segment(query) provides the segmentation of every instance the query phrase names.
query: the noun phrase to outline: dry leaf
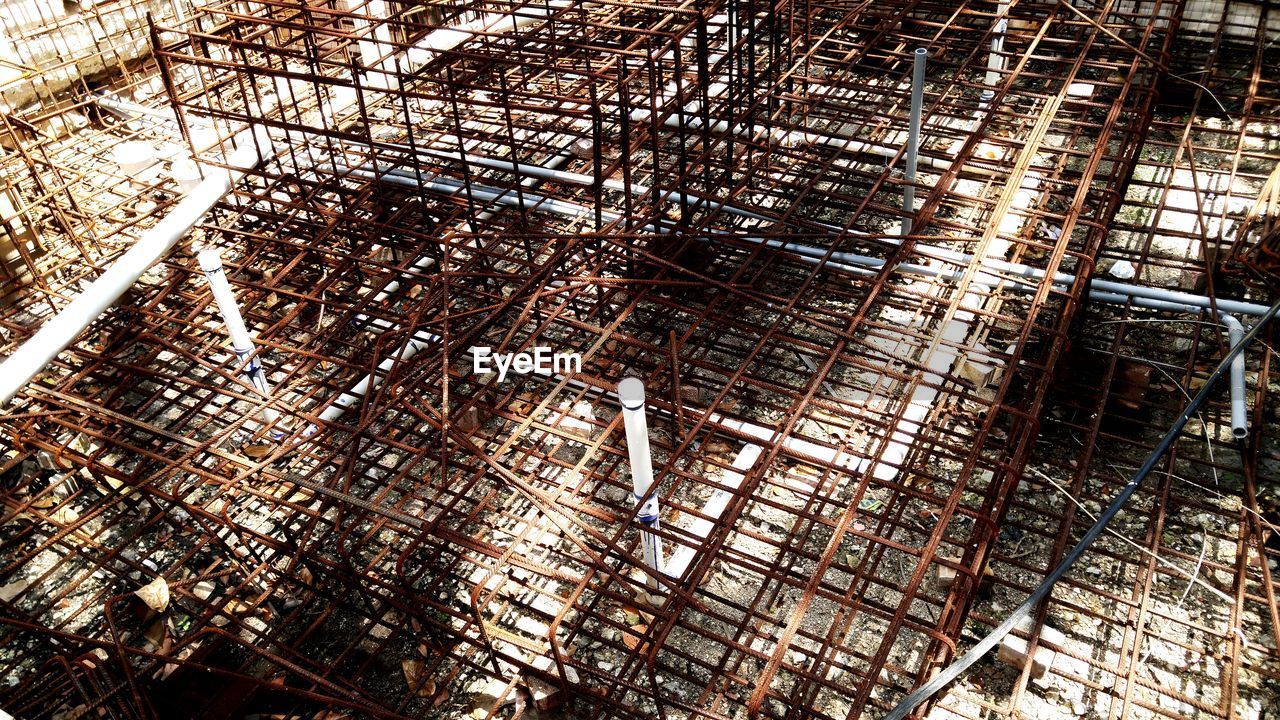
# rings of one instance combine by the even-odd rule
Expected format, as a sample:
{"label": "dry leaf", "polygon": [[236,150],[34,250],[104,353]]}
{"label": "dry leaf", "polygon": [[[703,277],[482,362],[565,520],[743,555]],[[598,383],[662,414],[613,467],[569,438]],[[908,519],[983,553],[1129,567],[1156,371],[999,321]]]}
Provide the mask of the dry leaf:
{"label": "dry leaf", "polygon": [[412,687],[415,683],[419,674],[421,673],[425,666],[423,662],[415,659],[406,658],[401,661],[402,670],[406,683]]}
{"label": "dry leaf", "polygon": [[161,577],[157,577],[150,583],[134,592],[150,608],[158,612],[165,612],[170,600],[170,592],[167,582]]}
{"label": "dry leaf", "polygon": [[48,516],[50,520],[61,525],[70,525],[76,522],[80,517],[78,513],[70,506],[65,504],[60,506]]}
{"label": "dry leaf", "polygon": [[266,457],[271,453],[273,446],[271,443],[252,443],[242,446],[242,452],[251,459],[258,460]]}
{"label": "dry leaf", "polygon": [[629,632],[623,633],[623,639],[624,643],[630,650],[640,652],[641,642],[642,637],[647,630],[647,626],[642,624],[631,626]]}
{"label": "dry leaf", "polygon": [[718,440],[712,440],[704,444],[702,448],[704,453],[713,455],[720,454],[726,454],[732,450],[732,446],[726,441]]}
{"label": "dry leaf", "polygon": [[56,506],[58,502],[57,498],[51,494],[46,494],[30,501],[30,508],[37,510],[42,510],[46,511]]}
{"label": "dry leaf", "polygon": [[88,705],[81,704],[73,708],[52,714],[52,720],[78,720],[86,715],[89,711]]}
{"label": "dry leaf", "polygon": [[167,630],[165,621],[160,616],[148,626],[144,632],[144,639],[151,645],[151,649],[154,650],[161,648],[165,640]]}
{"label": "dry leaf", "polygon": [[419,680],[425,669],[425,665],[421,660],[407,658],[402,660],[402,670],[406,683],[410,689],[417,687],[417,692],[420,697],[429,697],[435,694],[436,686],[433,678],[428,678],[418,687]]}

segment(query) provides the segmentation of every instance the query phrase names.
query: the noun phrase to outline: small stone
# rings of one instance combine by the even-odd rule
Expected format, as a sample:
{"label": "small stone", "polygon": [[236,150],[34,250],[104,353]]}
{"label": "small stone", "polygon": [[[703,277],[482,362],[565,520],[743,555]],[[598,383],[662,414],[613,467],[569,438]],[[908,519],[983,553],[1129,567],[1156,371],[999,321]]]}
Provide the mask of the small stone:
{"label": "small stone", "polygon": [[[1052,666],[1057,653],[1043,644],[1047,643],[1060,646],[1065,644],[1066,638],[1061,632],[1044,624],[1040,629],[1038,642],[1033,656],[1028,658],[1029,642],[1011,632],[1002,639],[998,653],[998,659],[1002,662],[1020,669],[1026,668],[1027,662],[1031,662],[1031,678],[1036,679],[1044,677]],[[1030,619],[1025,619],[1019,625],[1019,629],[1030,633],[1031,623]]]}
{"label": "small stone", "polygon": [[200,600],[207,600],[213,593],[216,587],[215,583],[207,579],[196,584],[192,589],[193,596]]}
{"label": "small stone", "polygon": [[482,424],[479,410],[474,404],[464,409],[455,422],[455,426],[462,432],[470,434],[479,428]]}
{"label": "small stone", "polygon": [[549,711],[560,707],[566,701],[566,692],[536,677],[526,677],[526,684],[535,707],[540,711]]}
{"label": "small stone", "polygon": [[[936,570],[936,576],[940,587],[944,589],[950,588],[954,583],[957,574],[957,570],[951,566],[939,563]],[[939,558],[940,560],[944,559],[953,562],[957,562],[955,558]]]}
{"label": "small stone", "polygon": [[1124,280],[1130,280],[1137,276],[1137,268],[1133,263],[1126,261],[1115,261],[1108,270],[1108,274],[1117,279]]}

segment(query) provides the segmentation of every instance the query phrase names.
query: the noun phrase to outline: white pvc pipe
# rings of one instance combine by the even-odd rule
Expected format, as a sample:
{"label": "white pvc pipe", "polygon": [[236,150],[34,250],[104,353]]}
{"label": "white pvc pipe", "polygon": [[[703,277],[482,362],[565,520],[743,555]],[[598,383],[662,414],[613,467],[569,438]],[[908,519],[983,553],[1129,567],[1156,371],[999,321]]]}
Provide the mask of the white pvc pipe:
{"label": "white pvc pipe", "polygon": [[[352,21],[355,30],[362,37],[357,42],[361,64],[366,71],[366,78],[369,85],[384,89],[394,87],[395,83],[393,61],[391,57],[391,40],[390,29],[385,21],[388,13],[387,3],[383,0],[367,0],[354,14]],[[346,0],[344,9],[350,13],[361,0]],[[373,29],[371,33],[369,29],[372,24]]]}
{"label": "white pvc pipe", "polygon": [[[716,481],[719,486],[705,502],[700,512],[701,517],[694,517],[685,524],[684,529],[700,542],[707,538],[718,520],[724,513],[735,492],[745,480],[745,475],[757,462],[763,450],[761,446],[754,444],[746,444],[740,451],[735,458],[729,471]],[[682,544],[672,554],[664,569],[665,574],[675,579],[681,579],[697,553],[697,548],[693,545]]]}
{"label": "white pvc pipe", "polygon": [[[622,410],[633,486],[633,498],[638,503],[642,503],[636,519],[640,524],[644,561],[656,573],[661,573],[663,565],[661,538],[657,534],[660,510],[657,494],[650,492],[653,484],[653,474],[646,415],[645,390],[643,381],[635,377],[627,377],[618,384],[617,393]],[[651,589],[661,590],[662,586],[656,577],[650,576],[647,581]]]}
{"label": "white pvc pipe", "polygon": [[[1265,306],[1236,300],[1211,298],[1177,291],[1095,279],[1091,282],[1090,299],[1119,304],[1131,303],[1142,307],[1180,312],[1197,312],[1217,307],[1223,313],[1237,313],[1260,316],[1268,310]],[[881,269],[884,259],[841,252],[828,253],[828,249],[762,238],[744,237],[748,241],[788,250],[815,264],[825,257],[833,267],[856,273],[864,273]],[[927,414],[931,398],[921,397],[904,411],[903,426],[895,431],[891,450],[903,446]],[[585,206],[535,195],[525,194],[523,209],[537,209],[572,217],[586,216],[591,210]],[[1243,359],[1239,359],[1239,373],[1233,368],[1232,395],[1233,433],[1237,438],[1246,434],[1243,371]],[[1044,279],[1046,271],[988,256],[982,259],[980,267],[1031,279]],[[903,263],[895,266],[895,271],[924,276],[958,280],[964,272],[939,270],[925,265]],[[995,285],[1025,293],[1036,292],[1035,286],[1006,280],[985,272],[973,278],[979,289]],[[473,193],[479,198],[506,205],[521,205],[513,192],[473,185]],[[939,247],[920,245],[917,250],[959,264],[970,264],[974,257]],[[932,355],[938,366],[931,369],[928,379],[941,380],[936,373],[946,371],[956,358],[955,354],[936,349]],[[355,170],[357,174],[394,183],[419,185],[416,181],[392,171],[386,174]],[[458,192],[463,184],[449,179],[439,178],[422,185],[428,189],[451,194]],[[763,440],[771,440],[773,433],[763,428],[739,429]],[[1075,282],[1075,275],[1055,273],[1052,278],[1055,285],[1069,285]],[[888,472],[893,463],[893,458],[877,467],[878,474]],[[544,168],[537,176],[557,178],[558,172]],[[921,384],[917,390],[923,395],[937,392]],[[511,170],[519,172],[532,166],[512,164]],[[617,219],[617,214],[605,212],[605,219]],[[948,343],[964,339],[949,337]],[[830,461],[840,460],[837,452]],[[1237,322],[1234,317],[1224,325]]]}
{"label": "white pvc pipe", "polygon": [[994,26],[987,66],[988,70],[982,83],[988,87],[983,90],[981,97],[985,102],[994,98],[995,93],[1002,80],[1002,72],[1006,66],[1006,61],[1003,55],[1003,51],[1009,20],[1009,15],[1011,0],[999,0],[997,20]]}
{"label": "white pvc pipe", "polygon": [[[1240,353],[1233,360],[1229,369],[1231,406],[1231,425],[1233,437],[1244,440],[1248,433],[1247,410],[1247,400],[1244,353]],[[1137,306],[1157,310],[1181,313],[1198,314],[1208,309],[1199,306],[1148,298],[1132,297],[1092,289],[1088,295],[1092,299],[1119,304],[1131,303]],[[1219,311],[1217,316],[1228,331],[1229,342],[1232,347],[1246,335],[1243,326],[1237,318],[1227,312]]]}
{"label": "white pvc pipe", "polygon": [[555,11],[569,6],[571,0],[551,0],[547,2],[522,6],[508,13],[488,13],[475,20],[447,28],[438,29],[428,34],[405,53],[410,69],[415,69],[431,61],[440,53],[454,48],[475,36],[490,33],[502,33],[526,28],[551,18]]}
{"label": "white pvc pipe", "polygon": [[[254,343],[244,323],[239,307],[224,271],[220,253],[216,248],[209,247],[200,251],[197,258],[200,267],[206,278],[223,319],[235,353],[243,369],[246,380],[255,387],[263,397],[269,399],[272,393],[271,387],[255,351]],[[284,432],[274,427],[279,419],[279,413],[269,407],[262,407],[261,417],[271,429],[269,434],[274,438],[282,437]]]}
{"label": "white pvc pipe", "polygon": [[[375,372],[367,375],[348,390],[340,395],[320,413],[319,418],[321,422],[327,423],[337,419],[371,390],[377,388],[381,383],[383,378],[399,361],[411,359],[424,349],[429,343],[441,339],[437,335],[426,333],[418,333],[410,339],[399,353],[388,357],[379,363]],[[319,428],[315,423],[307,427],[304,434],[308,436],[315,434]]]}
{"label": "white pvc pipe", "polygon": [[[1235,312],[1261,316],[1267,307],[1241,301],[1213,299],[1181,292],[1094,279],[1091,284],[1090,298],[1118,304],[1132,303],[1144,307],[1182,312],[1196,312],[1217,306],[1224,312]],[[920,384],[905,410],[901,423],[892,434],[888,457],[876,467],[877,476],[893,472],[898,452],[906,447],[928,413],[937,391],[925,384]],[[743,237],[748,241],[786,249],[815,264],[825,256],[833,267],[861,273],[881,268],[885,261],[879,258],[839,252],[828,254],[827,249],[763,238]],[[574,217],[587,215],[591,209],[577,204],[526,194],[523,207]],[[987,256],[982,259],[981,267],[1035,279],[1044,279],[1045,271]],[[936,346],[930,354],[930,370],[925,379],[928,383],[939,382],[957,358],[956,353]],[[978,293],[995,285],[1021,292],[1035,292],[1035,286],[1004,280],[988,273],[981,273],[973,279]],[[1240,359],[1239,391],[1232,389],[1233,433],[1238,437],[1247,432],[1245,425],[1233,418],[1244,418],[1243,363]],[[956,280],[964,276],[962,271],[942,271],[923,265],[903,263],[893,267],[898,272]],[[502,204],[521,205],[509,191],[473,185],[473,196]],[[943,248],[921,245],[918,249],[960,264],[970,264],[975,258]],[[423,185],[429,189],[453,194],[460,189],[462,183],[442,178]],[[356,170],[357,174],[401,184],[419,184],[407,177]],[[1075,282],[1075,275],[1054,273],[1054,284],[1069,285]],[[968,326],[966,322],[943,330],[945,335],[955,335]],[[769,441],[773,433],[763,430],[753,436]],[[964,337],[949,337],[947,343],[959,343]],[[617,214],[605,212],[604,217],[616,220]]]}
{"label": "white pvc pipe", "polygon": [[[239,148],[225,159],[231,169],[211,169],[206,176],[168,215],[140,237],[132,247],[60,312],[48,321],[26,342],[0,364],[0,406],[7,404],[23,387],[131,287],[141,275],[164,256],[250,169],[263,160],[258,148],[272,149],[270,137],[263,128],[242,131],[237,137]],[[503,32],[507,29],[497,27],[502,20],[511,19],[513,29],[525,27],[550,18],[553,10],[568,6],[568,0],[554,0],[546,5],[523,7],[512,13],[489,14],[474,22],[435,31],[408,52],[417,54],[408,60],[415,67],[430,60],[438,51],[450,49],[481,32]],[[340,97],[330,108],[335,113],[355,102],[354,92],[334,93]],[[100,96],[96,100],[106,106],[132,110],[130,104]],[[368,384],[376,384],[377,380],[370,375]],[[409,346],[405,354],[417,350]],[[394,363],[393,357],[383,363]]]}
{"label": "white pvc pipe", "polygon": [[[386,358],[380,363],[376,372],[365,376],[350,389],[337,397],[320,413],[319,419],[326,423],[336,420],[372,388],[376,388],[381,382],[381,375],[385,375],[397,361],[413,357],[428,345],[441,340],[439,335],[423,331],[414,334],[399,355]],[[397,327],[389,322],[361,313],[356,316],[357,323],[367,324],[380,333]],[[399,292],[401,285],[398,280],[392,280],[374,297],[374,303],[380,303]],[[571,150],[566,148],[551,160],[547,169],[552,172],[569,159]],[[424,255],[416,260],[409,268],[418,273],[431,265],[432,259]],[[534,187],[542,178],[531,176],[522,181],[521,185],[526,188]],[[484,221],[494,216],[498,210],[491,209],[478,214],[477,219]],[[313,435],[320,427],[312,423],[305,431],[306,436]],[[517,191],[511,190],[505,194],[515,195]]]}
{"label": "white pvc pipe", "polygon": [[167,254],[246,173],[260,162],[259,147],[270,148],[270,142],[264,133],[245,133],[240,136],[241,146],[225,159],[231,169],[210,169],[204,180],[188,195],[175,205],[168,215],[145,233],[114,263],[56,315],[43,324],[37,332],[0,364],[0,405],[4,405],[104,312],[110,307],[153,265]]}

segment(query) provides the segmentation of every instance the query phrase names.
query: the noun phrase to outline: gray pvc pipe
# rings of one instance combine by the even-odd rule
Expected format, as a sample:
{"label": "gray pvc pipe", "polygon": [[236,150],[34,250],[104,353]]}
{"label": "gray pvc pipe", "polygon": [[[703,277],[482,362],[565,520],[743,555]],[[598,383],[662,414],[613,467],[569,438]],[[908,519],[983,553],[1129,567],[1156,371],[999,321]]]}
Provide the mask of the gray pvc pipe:
{"label": "gray pvc pipe", "polygon": [[[1087,296],[1091,299],[1117,304],[1133,304],[1140,307],[1184,313],[1197,313],[1218,307],[1218,316],[1231,333],[1243,334],[1243,327],[1230,311],[1259,316],[1267,311],[1266,307],[1241,301],[1213,299],[1184,292],[1137,286],[1095,279]],[[859,274],[866,274],[883,268],[885,260],[868,256],[839,252],[829,253],[827,249],[764,238],[746,237],[741,239],[792,252],[810,262],[820,262],[824,256],[833,267]],[[1243,356],[1233,361],[1231,378],[1232,432],[1238,439],[1247,435],[1247,410],[1244,376],[1245,368]],[[526,193],[523,200],[525,209],[541,209],[554,213],[578,218],[592,211],[588,207],[539,195]],[[520,200],[510,191],[473,184],[473,196],[501,204],[520,206]],[[941,270],[918,264],[904,263],[895,266],[895,271],[911,274],[957,280],[963,276],[963,272]],[[418,180],[394,169],[380,173],[356,168],[349,170],[358,175],[398,184],[419,186]],[[1029,278],[1042,279],[1047,275],[1045,271],[1002,261],[986,260],[984,266]],[[1033,293],[1037,287],[984,274],[978,278],[984,284],[998,284],[1020,292]],[[462,188],[462,182],[444,178],[438,178],[424,183],[427,189],[454,194]],[[934,246],[918,246],[921,251],[933,251],[950,261],[960,263],[971,261],[974,257]],[[1075,282],[1075,275],[1054,273],[1054,284],[1069,285]],[[611,220],[621,216],[607,212],[602,215]]]}
{"label": "gray pvc pipe", "polygon": [[[1246,391],[1245,382],[1245,363],[1244,352],[1234,355],[1229,371],[1231,399],[1231,423],[1233,436],[1238,440],[1243,440],[1248,436]],[[1219,313],[1219,318],[1228,329],[1229,343],[1233,347],[1239,344],[1245,335],[1245,331],[1241,323],[1234,317],[1225,313]]]}
{"label": "gray pvc pipe", "polygon": [[[1191,307],[1259,317],[1267,312],[1266,306],[1239,300],[1214,298],[1168,289],[1147,287],[1097,278],[1091,281],[1091,289],[1131,298],[1143,298]],[[878,271],[885,263],[884,259],[838,251],[828,254],[828,249],[772,239],[737,236],[742,240],[784,249],[811,258],[826,257],[850,271],[865,274],[867,270]],[[594,183],[592,176],[541,166],[467,155],[467,160],[484,160],[482,164],[521,174],[581,185]],[[350,170],[360,176],[403,185],[417,185],[416,173],[403,169],[366,166],[352,169],[338,163],[339,170]],[[538,208],[557,214],[574,217],[592,213],[591,209],[582,205],[526,193],[526,209]],[[1047,275],[1046,271],[1020,264],[987,258],[982,263],[984,268],[1039,281]],[[919,253],[962,266],[970,264],[974,256],[941,247],[921,244],[915,247]],[[894,266],[897,271],[923,276],[960,279],[963,271],[937,269],[918,264],[905,263]],[[472,188],[480,199],[497,200],[501,195],[508,194],[499,203],[515,206],[514,191],[473,184]],[[700,206],[712,206],[738,216],[764,220],[765,216],[731,205],[698,198],[685,198]],[[452,195],[463,187],[462,181],[434,176],[423,187]],[[1077,277],[1068,273],[1054,273],[1052,279],[1055,285],[1072,285]],[[1033,292],[1034,287],[1015,284],[1006,279],[991,277],[986,283],[1004,282],[1012,288]],[[648,189],[634,185],[628,189],[620,183],[614,189],[638,194]],[[606,211],[603,216],[610,221],[621,216]],[[897,245],[897,238],[887,237],[878,240]],[[669,203],[681,199],[674,193],[665,198]]]}
{"label": "gray pvc pipe", "polygon": [[[1247,396],[1245,376],[1246,369],[1244,354],[1239,352],[1233,359],[1229,369],[1232,435],[1238,440],[1243,440],[1248,435],[1247,410]],[[1197,314],[1207,309],[1203,307],[1143,297],[1133,297],[1092,289],[1088,295],[1091,299],[1120,304],[1131,303],[1136,306],[1171,312]],[[1230,345],[1235,346],[1246,334],[1241,322],[1234,316],[1220,310],[1217,315],[1223,326],[1227,327]]]}
{"label": "gray pvc pipe", "polygon": [[910,120],[904,179],[905,181],[901,235],[906,236],[911,233],[914,213],[914,194],[918,163],[918,155],[927,53],[926,48],[917,48],[914,52],[913,76],[911,93]]}
{"label": "gray pvc pipe", "polygon": [[[1263,316],[1269,308],[1252,302],[1196,295],[1180,291],[1134,285],[1094,278],[1091,282],[1091,298],[1122,304],[1129,302],[1152,309],[1175,309],[1179,312],[1196,312],[1213,309],[1235,315]],[[879,271],[887,263],[884,259],[768,238],[732,235],[727,232],[712,230],[713,234],[729,236],[735,239],[785,250],[810,260],[828,259],[828,265],[861,275]],[[526,209],[537,209],[568,217],[581,217],[595,212],[587,206],[530,193],[524,193],[524,205],[520,204],[513,191],[472,183],[472,193],[478,199]],[[419,183],[411,172],[396,169],[376,170],[335,164],[335,168],[358,176],[400,185],[418,187],[451,195],[458,193],[464,185],[463,181],[438,177]],[[982,268],[1039,281],[1049,275],[1045,270],[989,258],[982,261]],[[914,263],[899,263],[893,267],[896,272],[955,280],[962,278],[965,272],[958,270],[944,270]],[[972,263],[974,256],[931,245],[916,245],[916,251],[960,266]],[[1003,283],[1007,287],[1024,292],[1034,292],[1036,287],[987,274],[978,278],[983,284]],[[1055,285],[1072,285],[1077,277],[1068,273],[1053,273],[1052,280]],[[608,221],[621,219],[617,213],[606,211],[601,215]],[[661,229],[647,225],[640,229],[652,232]],[[897,243],[896,239],[886,238],[884,242]]]}

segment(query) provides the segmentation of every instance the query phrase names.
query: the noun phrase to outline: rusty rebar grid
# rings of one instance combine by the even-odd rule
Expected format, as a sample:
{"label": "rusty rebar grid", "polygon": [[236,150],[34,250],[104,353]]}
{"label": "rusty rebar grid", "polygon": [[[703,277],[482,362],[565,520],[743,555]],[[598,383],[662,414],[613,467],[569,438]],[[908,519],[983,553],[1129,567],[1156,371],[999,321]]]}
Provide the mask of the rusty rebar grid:
{"label": "rusty rebar grid", "polygon": [[[985,669],[941,703],[940,718],[1062,713],[1077,704],[1107,717],[1235,717],[1274,712],[1277,671],[1275,581],[1277,554],[1274,332],[1250,356],[1247,388],[1250,432],[1243,444],[1231,437],[1226,402],[1207,408],[1113,526],[1116,532],[1100,541],[1039,611],[1031,638],[1042,648],[1044,672]],[[1099,255],[1099,270],[1109,274],[1114,264],[1130,264],[1139,283],[1225,297],[1241,296],[1258,276],[1242,276],[1227,262],[1238,247],[1242,226],[1280,154],[1280,139],[1273,130],[1278,96],[1264,70],[1276,55],[1259,29],[1276,20],[1276,11],[1242,12],[1240,3],[1231,3],[1182,31],[1175,73],[1196,73],[1197,86],[1170,79],[1141,150],[1125,200]],[[1222,324],[1212,314],[1172,316],[1133,308],[1091,306],[1079,318],[1074,348],[1049,399],[1039,443],[991,556],[991,586],[974,607],[972,634],[996,623],[1047,571],[1118,489],[1227,343]],[[1045,642],[1044,624],[1056,630]]]}
{"label": "rusty rebar grid", "polygon": [[[784,7],[583,4],[511,34],[493,29],[416,67],[387,62],[439,29],[519,6],[485,3],[370,20],[365,5],[336,10],[272,1],[205,6],[188,25],[158,28],[159,58],[184,121],[148,126],[192,147],[199,129],[224,142],[245,122],[273,128],[280,151],[201,228],[204,241],[226,249],[229,275],[262,350],[290,436],[278,447],[253,430],[263,399],[242,383],[187,247],[31,390],[3,427],[17,450],[9,513],[35,519],[5,545],[19,549],[1,577],[46,561],[45,576],[79,578],[57,597],[26,586],[6,606],[0,647],[30,679],[5,696],[32,708],[97,667],[108,717],[152,717],[210,670],[225,682],[213,694],[261,708],[356,710],[375,717],[413,717],[465,708],[479,677],[499,678],[492,706],[524,702],[509,680],[520,673],[572,689],[582,716],[783,717],[800,706],[829,717],[881,710],[922,680],[954,647],[1009,499],[1038,435],[1037,414],[1142,137],[1159,72],[1143,56],[1166,57],[1178,3],[1095,15],[1107,32],[1054,4],[1019,4],[994,105],[981,105],[994,3]],[[683,423],[658,422],[654,435],[667,545],[700,550],[689,577],[659,606],[644,604],[616,407],[605,393],[628,371],[643,375]],[[930,79],[919,241],[896,242],[902,184],[889,167],[905,127],[907,54],[915,44],[936,47]],[[577,377],[494,382],[471,375],[464,350],[479,343],[516,350],[539,342],[582,352],[586,365]],[[977,283],[974,268],[919,249],[922,243],[1080,275],[1067,289],[1043,281],[1031,296]],[[397,365],[339,419],[305,435],[327,404],[422,334],[432,346]],[[172,581],[177,628],[125,616],[134,587],[156,573]],[[957,280],[850,270],[833,252],[957,270]],[[741,422],[777,433],[736,487],[725,485],[732,460],[755,437]],[[984,362],[928,374],[942,328],[960,320],[971,332],[939,346]],[[728,486],[734,499],[705,539],[688,529],[710,493]],[[38,637],[57,640],[53,655],[94,666],[39,670]],[[902,425],[921,387],[938,394],[924,422]],[[511,162],[577,173],[534,183]],[[805,244],[829,255],[816,263],[768,243]],[[945,588],[936,579],[941,565],[958,576]]]}

